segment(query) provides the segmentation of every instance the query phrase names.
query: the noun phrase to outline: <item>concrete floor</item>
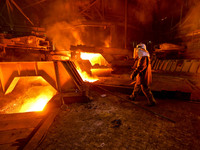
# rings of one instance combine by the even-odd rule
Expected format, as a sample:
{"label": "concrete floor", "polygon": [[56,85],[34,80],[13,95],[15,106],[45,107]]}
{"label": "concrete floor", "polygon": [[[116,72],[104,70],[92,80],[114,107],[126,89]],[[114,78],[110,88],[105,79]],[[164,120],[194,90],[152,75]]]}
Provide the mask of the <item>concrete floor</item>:
{"label": "concrete floor", "polygon": [[[183,100],[183,99],[187,100],[196,101],[200,102],[200,79],[199,81],[200,75],[184,74],[178,74],[172,73],[174,74],[158,72],[153,72],[153,76],[152,80],[151,89],[154,93],[158,95],[166,92],[166,94],[172,94],[170,95],[166,95],[166,97],[168,96],[171,98],[179,99],[179,98]],[[131,85],[132,81],[131,79],[130,81],[130,73],[128,74],[111,75],[110,77],[103,77],[99,79],[101,80],[96,83],[100,84],[104,84],[118,86],[124,86],[128,87],[133,88],[133,85]],[[178,95],[173,95],[176,94]]]}
{"label": "concrete floor", "polygon": [[[125,100],[127,95],[122,93],[116,92],[113,95],[99,88],[91,87],[90,93],[93,99],[89,102],[85,103],[76,103],[69,105],[64,105],[61,111],[55,119],[44,139],[38,147],[37,149],[73,149],[82,150],[89,149],[87,150],[102,149],[122,150],[147,149],[173,149],[177,150],[200,149],[200,133],[199,129],[200,123],[200,110],[199,108],[200,102],[188,100],[180,97],[176,99],[164,97],[159,97],[159,94],[155,95],[158,105],[154,107],[146,107],[147,100],[143,95],[139,96],[134,104]],[[192,84],[191,87],[187,85],[192,83],[182,82],[186,79],[182,77],[174,77],[157,73],[156,75],[154,72],[153,79],[152,89],[156,94],[156,91],[170,90],[171,91],[179,91],[185,93],[193,92],[194,89],[198,91],[198,84]],[[121,85],[119,86],[129,85],[131,82],[128,74],[122,75],[114,75],[111,77],[102,78],[99,82],[113,85]]]}

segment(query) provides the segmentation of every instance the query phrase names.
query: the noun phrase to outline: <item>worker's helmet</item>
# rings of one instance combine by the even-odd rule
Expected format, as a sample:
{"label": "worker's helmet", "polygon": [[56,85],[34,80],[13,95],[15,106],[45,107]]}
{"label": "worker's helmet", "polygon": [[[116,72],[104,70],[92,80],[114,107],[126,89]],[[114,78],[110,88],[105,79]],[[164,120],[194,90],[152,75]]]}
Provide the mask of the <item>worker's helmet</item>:
{"label": "worker's helmet", "polygon": [[142,43],[141,43],[137,45],[137,48],[141,48],[145,50],[146,50],[146,45]]}
{"label": "worker's helmet", "polygon": [[146,56],[150,57],[149,53],[146,49],[146,45],[142,43],[138,44],[134,50],[133,58],[138,58],[136,57],[140,58],[144,56]]}

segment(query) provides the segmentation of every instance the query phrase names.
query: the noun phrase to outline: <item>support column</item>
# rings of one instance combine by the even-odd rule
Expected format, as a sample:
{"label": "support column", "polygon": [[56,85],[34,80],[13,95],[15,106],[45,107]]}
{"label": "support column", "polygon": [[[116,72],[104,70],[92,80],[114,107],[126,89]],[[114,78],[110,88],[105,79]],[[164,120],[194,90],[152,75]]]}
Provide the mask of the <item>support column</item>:
{"label": "support column", "polygon": [[125,28],[124,27],[125,34],[124,38],[125,44],[125,50],[127,47],[127,9],[128,5],[127,4],[127,0],[125,0],[125,26],[124,24]]}

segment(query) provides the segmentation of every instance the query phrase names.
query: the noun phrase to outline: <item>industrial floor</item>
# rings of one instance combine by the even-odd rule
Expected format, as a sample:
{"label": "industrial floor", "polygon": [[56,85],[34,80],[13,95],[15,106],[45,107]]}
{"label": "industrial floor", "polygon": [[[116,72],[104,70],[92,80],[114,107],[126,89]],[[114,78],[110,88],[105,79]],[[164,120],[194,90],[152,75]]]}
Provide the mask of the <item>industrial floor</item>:
{"label": "industrial floor", "polygon": [[[55,119],[48,132],[44,137],[37,149],[39,150],[44,149],[69,149],[86,150],[104,149],[119,150],[157,149],[184,150],[193,149],[197,150],[200,149],[200,113],[198,97],[199,85],[196,78],[192,79],[178,76],[164,75],[157,73],[153,73],[153,79],[152,90],[158,103],[157,106],[151,107],[146,106],[147,102],[145,96],[140,95],[135,102],[131,102],[126,99],[128,94],[120,92],[110,92],[97,87],[98,86],[91,86],[90,95],[91,93],[91,101],[84,103],[76,103],[69,105],[63,105],[61,111]],[[131,82],[127,73],[122,75],[114,75],[106,77],[102,77],[98,84],[107,84],[115,86],[130,86]],[[174,91],[179,92],[177,95],[177,93],[170,97],[169,94]],[[161,93],[165,91],[160,97],[159,92]],[[189,96],[188,100],[188,93],[192,95]],[[185,93],[186,99],[184,96]]]}

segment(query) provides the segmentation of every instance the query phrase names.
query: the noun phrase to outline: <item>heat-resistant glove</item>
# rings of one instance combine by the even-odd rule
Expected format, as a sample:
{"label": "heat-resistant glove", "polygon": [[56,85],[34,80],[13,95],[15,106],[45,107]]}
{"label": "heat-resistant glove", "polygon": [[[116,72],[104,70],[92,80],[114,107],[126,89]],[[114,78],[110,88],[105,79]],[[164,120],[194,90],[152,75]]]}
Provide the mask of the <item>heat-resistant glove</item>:
{"label": "heat-resistant glove", "polygon": [[136,72],[133,72],[130,77],[133,81],[137,75]]}

